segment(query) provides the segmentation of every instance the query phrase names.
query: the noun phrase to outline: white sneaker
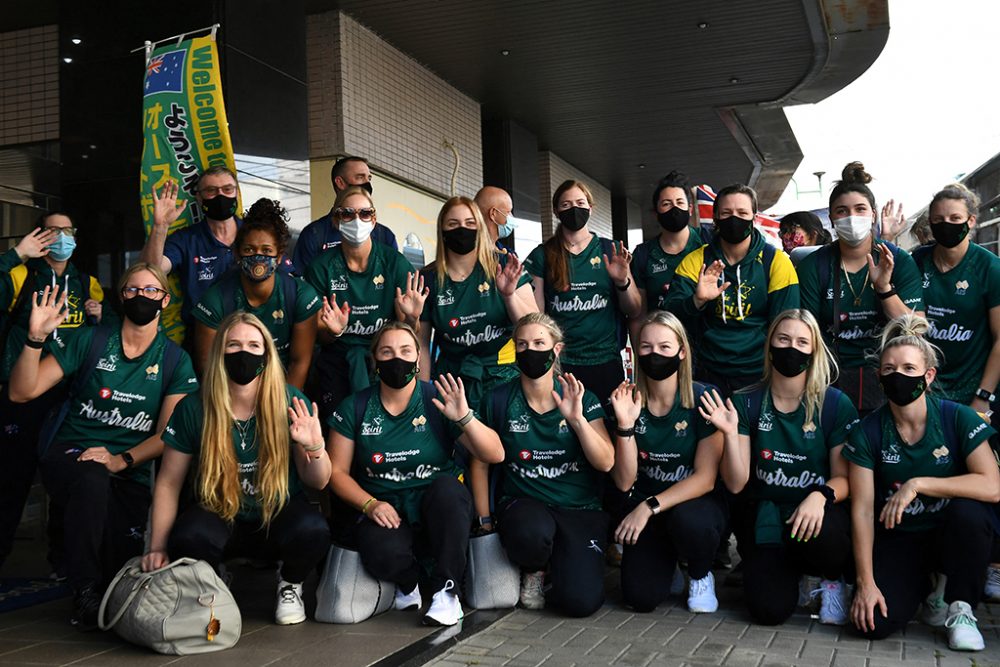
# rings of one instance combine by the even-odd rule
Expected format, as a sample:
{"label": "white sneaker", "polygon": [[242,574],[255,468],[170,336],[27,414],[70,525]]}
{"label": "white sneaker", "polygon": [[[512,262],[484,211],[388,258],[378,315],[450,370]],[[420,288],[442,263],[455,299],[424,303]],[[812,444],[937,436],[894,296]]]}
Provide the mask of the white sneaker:
{"label": "white sneaker", "polygon": [[543,591],[545,571],[529,572],[522,573],[520,593],[520,603],[524,609],[539,610],[544,608],[545,604],[544,589]]}
{"label": "white sneaker", "polygon": [[718,607],[718,600],[715,593],[715,587],[714,576],[710,570],[707,575],[700,579],[691,579],[689,584],[688,605],[689,611],[693,613],[713,613],[717,611]]}
{"label": "white sneaker", "polygon": [[406,593],[397,587],[394,600],[394,609],[399,611],[414,610],[419,609],[422,603],[421,594],[417,584],[411,592]]}
{"label": "white sneaker", "polygon": [[820,583],[820,587],[813,592],[814,597],[817,593],[820,598],[820,608],[818,617],[819,623],[831,625],[846,625],[848,618],[847,610],[850,603],[848,596],[848,588],[843,582],[823,579]]}
{"label": "white sneaker", "polygon": [[1000,601],[1000,568],[989,566],[987,569],[987,576],[984,589],[984,593],[986,598],[991,601]]}
{"label": "white sneaker", "polygon": [[985,647],[985,642],[977,626],[977,619],[973,614],[971,606],[967,602],[955,601],[949,605],[947,610],[948,616],[944,625],[948,629],[949,649],[964,651],[982,651]]}
{"label": "white sneaker", "polygon": [[455,586],[454,581],[449,579],[445,583],[444,587],[433,595],[431,603],[422,620],[425,625],[453,626],[463,618],[463,610],[457,594],[451,592]]}
{"label": "white sneaker", "polygon": [[280,579],[278,586],[275,614],[275,622],[279,625],[291,625],[301,623],[306,620],[306,613],[302,595],[302,584],[293,584]]}
{"label": "white sneaker", "polygon": [[674,596],[680,596],[684,591],[686,580],[683,572],[679,566],[675,566],[674,572],[670,588],[670,594]]}

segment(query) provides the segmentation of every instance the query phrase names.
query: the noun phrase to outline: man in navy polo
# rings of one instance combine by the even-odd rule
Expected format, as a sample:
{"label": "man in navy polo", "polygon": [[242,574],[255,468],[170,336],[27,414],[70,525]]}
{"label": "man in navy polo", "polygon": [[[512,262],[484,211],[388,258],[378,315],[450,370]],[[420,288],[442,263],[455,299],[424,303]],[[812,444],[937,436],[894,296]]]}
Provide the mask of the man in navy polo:
{"label": "man in navy polo", "polygon": [[239,188],[236,175],[226,167],[216,166],[205,171],[199,181],[196,199],[204,216],[204,221],[181,229],[167,236],[168,228],[186,208],[187,201],[183,200],[178,204],[178,185],[172,181],[166,184],[158,196],[154,190],[154,221],[150,234],[140,256],[141,260],[161,267],[164,272],[178,274],[183,294],[181,316],[187,331],[193,330],[192,308],[212,284],[234,264],[232,247],[239,224],[236,215]]}
{"label": "man in navy polo", "polygon": [[[303,275],[311,262],[324,251],[341,243],[341,233],[331,214],[327,214],[307,225],[298,236],[293,253],[294,272],[298,275]],[[371,183],[371,173],[367,161],[362,157],[350,156],[339,159],[331,168],[331,179],[336,195],[352,186],[362,187],[371,194],[373,189]],[[373,241],[382,243],[398,250],[396,238],[390,229],[381,223],[376,223],[371,237]]]}

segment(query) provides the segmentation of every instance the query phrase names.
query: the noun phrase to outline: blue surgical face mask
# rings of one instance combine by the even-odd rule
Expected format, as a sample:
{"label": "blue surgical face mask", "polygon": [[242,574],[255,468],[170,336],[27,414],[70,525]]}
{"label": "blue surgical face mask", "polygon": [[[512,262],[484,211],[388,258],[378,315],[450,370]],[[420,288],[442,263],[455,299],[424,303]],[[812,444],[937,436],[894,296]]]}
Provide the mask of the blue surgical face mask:
{"label": "blue surgical face mask", "polygon": [[56,239],[52,244],[48,246],[49,252],[49,257],[56,261],[66,261],[71,257],[76,246],[76,241],[74,237],[59,233]]}
{"label": "blue surgical face mask", "polygon": [[521,225],[524,221],[509,214],[506,218],[504,223],[498,226],[498,238],[506,238],[512,235],[517,227]]}

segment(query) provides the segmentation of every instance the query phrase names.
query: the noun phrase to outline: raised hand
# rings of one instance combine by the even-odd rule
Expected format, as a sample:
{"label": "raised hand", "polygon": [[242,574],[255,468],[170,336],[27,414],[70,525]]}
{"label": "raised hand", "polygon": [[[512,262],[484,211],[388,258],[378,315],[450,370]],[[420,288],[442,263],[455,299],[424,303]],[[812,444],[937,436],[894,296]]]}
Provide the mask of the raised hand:
{"label": "raised hand", "polygon": [[873,287],[877,293],[884,293],[890,290],[892,286],[891,282],[894,266],[894,258],[892,252],[884,242],[875,246],[876,251],[880,253],[880,262],[876,264],[872,255],[867,255],[867,261],[869,270],[869,274]]}
{"label": "raised hand", "polygon": [[557,378],[563,390],[561,395],[553,389],[552,394],[560,412],[567,422],[582,421],[584,417],[583,412],[583,397],[585,389],[582,382],[576,379],[572,373],[566,373]]}
{"label": "raised hand", "polygon": [[22,260],[43,257],[49,253],[48,246],[52,244],[56,239],[59,232],[53,230],[37,227],[21,239],[15,247],[15,251]]}
{"label": "raised hand", "polygon": [[609,276],[617,286],[625,285],[630,277],[630,271],[629,267],[633,256],[625,246],[623,242],[618,241],[612,243],[612,256],[603,255],[603,259]]}
{"label": "raised hand", "polygon": [[881,238],[887,241],[894,241],[904,229],[906,224],[906,220],[903,210],[903,206],[900,202],[893,212],[894,200],[890,199],[882,209],[881,216],[881,223],[880,232]]}
{"label": "raised hand", "polygon": [[187,200],[178,200],[179,185],[174,181],[169,179],[164,185],[159,194],[156,191],[155,186],[152,190],[153,202],[153,216],[154,224],[168,227],[175,222],[187,207]]}
{"label": "raised hand", "polygon": [[508,252],[506,256],[508,261],[503,266],[498,262],[496,277],[496,284],[498,290],[502,296],[510,297],[516,292],[520,278],[522,274],[522,264],[513,252]]}
{"label": "raised hand", "polygon": [[318,416],[318,409],[316,403],[312,402],[312,409],[311,414],[308,405],[305,401],[293,396],[292,403],[288,408],[290,423],[289,430],[291,439],[308,453],[317,451],[316,446],[322,446],[324,440],[321,426]]}
{"label": "raised hand", "polygon": [[429,288],[425,287],[423,275],[418,272],[408,272],[407,277],[407,283],[405,293],[397,286],[395,300],[396,306],[403,318],[410,322],[416,322],[420,318],[426,298],[429,293]]}
{"label": "raised hand", "polygon": [[328,298],[323,296],[319,320],[320,325],[334,336],[340,336],[344,331],[348,325],[350,310],[350,306],[346,301],[338,308],[335,294]]}
{"label": "raised hand", "polygon": [[614,411],[618,427],[624,429],[632,428],[640,415],[642,404],[641,392],[637,389],[636,385],[623,382],[611,394],[611,404]]}
{"label": "raised hand", "polygon": [[463,383],[460,377],[456,379],[450,372],[446,375],[441,375],[434,383],[440,397],[433,398],[432,402],[445,418],[452,422],[459,421],[468,414],[469,410]]}
{"label": "raised hand", "polygon": [[707,303],[715,300],[730,286],[731,282],[727,281],[719,283],[724,279],[724,263],[720,260],[716,260],[710,265],[703,265],[699,273],[698,282],[695,289],[694,298],[696,304],[700,309]]}
{"label": "raised hand", "polygon": [[[37,340],[45,339],[65,321],[68,311],[66,293],[61,294],[59,286],[45,287],[41,295],[32,295],[32,309],[29,319],[28,332],[30,337]],[[22,289],[28,289],[25,285]]]}
{"label": "raised hand", "polygon": [[713,389],[703,393],[701,397],[702,405],[698,407],[701,417],[713,424],[720,431],[726,434],[734,435],[738,434],[738,414],[730,398],[723,401],[717,390]]}

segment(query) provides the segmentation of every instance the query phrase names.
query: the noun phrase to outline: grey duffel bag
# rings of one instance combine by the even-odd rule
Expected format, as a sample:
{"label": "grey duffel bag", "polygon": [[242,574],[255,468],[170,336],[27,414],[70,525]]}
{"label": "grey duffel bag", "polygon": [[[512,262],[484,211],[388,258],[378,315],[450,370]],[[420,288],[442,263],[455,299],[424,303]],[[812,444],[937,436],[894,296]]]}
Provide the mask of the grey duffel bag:
{"label": "grey duffel bag", "polygon": [[520,585],[520,569],[510,562],[496,532],[492,532],[481,536],[471,537],[469,541],[465,588],[465,601],[471,606],[477,609],[498,609],[515,607],[519,599]]}
{"label": "grey duffel bag", "polygon": [[345,624],[352,624],[361,622],[390,609],[393,604],[395,593],[395,585],[390,582],[381,581],[373,577],[364,569],[358,552],[333,545],[330,549],[317,590],[317,604],[315,617],[318,622]]}
{"label": "grey duffel bag", "polygon": [[103,630],[114,629],[117,634],[129,642],[150,648],[159,653],[181,655],[205,653],[223,650],[236,644],[241,635],[241,614],[231,593],[208,562],[186,558],[179,559],[158,570],[142,572],[140,556],[128,561],[111,582],[102,600],[98,617],[99,627]]}

